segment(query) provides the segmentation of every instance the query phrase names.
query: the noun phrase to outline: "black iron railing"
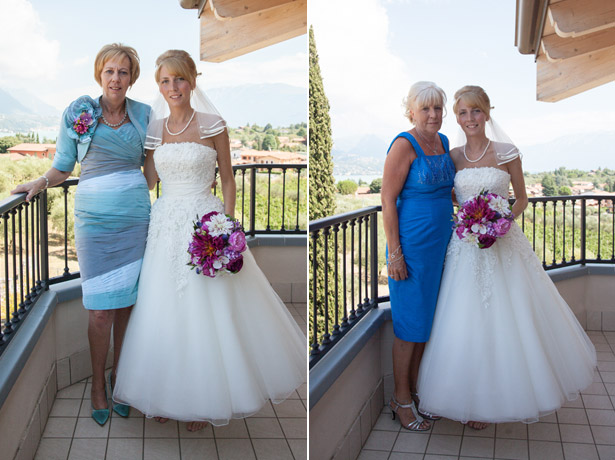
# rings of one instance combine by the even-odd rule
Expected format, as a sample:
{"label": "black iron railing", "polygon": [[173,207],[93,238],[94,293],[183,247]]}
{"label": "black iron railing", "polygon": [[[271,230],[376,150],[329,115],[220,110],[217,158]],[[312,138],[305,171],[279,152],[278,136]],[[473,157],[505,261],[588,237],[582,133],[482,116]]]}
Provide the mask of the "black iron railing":
{"label": "black iron railing", "polygon": [[[386,276],[379,273],[385,266],[383,231],[379,235],[377,220],[381,210],[381,206],[375,206],[315,221],[309,223],[310,239],[310,367],[317,363],[360,319],[368,311],[389,300],[388,296],[378,294],[379,277],[381,284],[386,284]],[[615,197],[608,195],[572,196],[530,198],[528,206],[518,222],[546,270],[590,263],[602,263],[615,264],[615,215],[614,211]]]}
{"label": "black iron railing", "polygon": [[[3,272],[0,281],[0,355],[40,295],[50,285],[80,277],[73,245],[72,196],[79,179],[69,179],[63,183],[40,193],[29,203],[25,202],[25,194],[13,196],[0,203],[0,268]],[[237,187],[236,217],[241,221],[247,235],[270,234],[305,234],[307,225],[307,164],[259,164],[233,166]],[[155,197],[165,192],[157,187]],[[219,184],[214,193],[220,193]],[[50,266],[50,250],[53,262]],[[57,212],[51,213],[53,207]]]}

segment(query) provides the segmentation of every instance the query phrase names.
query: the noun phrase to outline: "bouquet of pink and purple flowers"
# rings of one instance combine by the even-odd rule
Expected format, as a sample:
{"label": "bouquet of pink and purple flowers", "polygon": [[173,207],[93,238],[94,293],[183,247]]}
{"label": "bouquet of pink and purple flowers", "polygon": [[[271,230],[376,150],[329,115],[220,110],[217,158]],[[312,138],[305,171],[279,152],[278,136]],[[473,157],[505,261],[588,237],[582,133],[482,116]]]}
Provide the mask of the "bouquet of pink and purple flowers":
{"label": "bouquet of pink and purple flowers", "polygon": [[212,278],[221,273],[236,273],[240,271],[243,265],[243,257],[242,253],[246,248],[246,239],[241,225],[238,220],[219,212],[213,211],[204,215],[201,219],[197,219],[194,223],[194,231],[188,250],[190,257],[189,265],[198,273]]}
{"label": "bouquet of pink and purple flowers", "polygon": [[489,193],[483,190],[477,195],[463,203],[459,208],[457,213],[454,217],[454,224],[453,228],[460,240],[473,244],[482,249],[491,247],[495,243],[496,239],[502,237],[508,232],[514,219],[511,207],[507,199],[493,193]]}

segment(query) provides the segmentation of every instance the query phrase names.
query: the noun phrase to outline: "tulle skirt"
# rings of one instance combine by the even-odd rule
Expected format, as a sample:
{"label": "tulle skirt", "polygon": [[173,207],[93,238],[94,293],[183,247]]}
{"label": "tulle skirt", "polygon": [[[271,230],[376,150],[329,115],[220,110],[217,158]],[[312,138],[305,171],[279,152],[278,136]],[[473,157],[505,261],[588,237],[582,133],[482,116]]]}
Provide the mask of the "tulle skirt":
{"label": "tulle skirt", "polygon": [[510,422],[515,421],[534,422],[561,407],[566,401],[576,399],[581,391],[592,383],[596,362],[595,348],[574,315],[544,270],[519,227],[515,223],[509,233],[488,249],[479,249],[452,237],[447,254],[431,337],[421,363],[418,386],[422,409],[457,421]]}

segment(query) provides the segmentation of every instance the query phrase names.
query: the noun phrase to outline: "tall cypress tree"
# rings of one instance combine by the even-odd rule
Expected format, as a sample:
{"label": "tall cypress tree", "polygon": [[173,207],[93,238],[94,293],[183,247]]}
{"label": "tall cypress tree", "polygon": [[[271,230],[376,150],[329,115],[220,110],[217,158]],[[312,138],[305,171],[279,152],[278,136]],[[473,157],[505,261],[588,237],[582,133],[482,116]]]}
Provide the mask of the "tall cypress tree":
{"label": "tall cypress tree", "polygon": [[[310,27],[309,34],[309,187],[309,209],[310,221],[333,215],[335,208],[335,188],[331,155],[332,142],[331,135],[331,123],[329,113],[329,103],[325,94],[312,27]],[[317,328],[320,341],[324,329],[325,295],[324,268],[328,267],[328,277],[329,333],[332,332],[335,305],[334,290],[335,283],[334,264],[334,257],[338,257],[329,239],[329,258],[325,260],[324,240],[322,232],[316,242],[316,256],[314,261],[314,240],[310,237],[310,248],[309,252],[310,266],[310,282],[309,286],[310,300],[310,344],[314,339],[314,325],[313,321],[314,307],[316,305],[318,320]],[[317,291],[314,299],[313,287],[314,267],[317,268],[316,277]]]}

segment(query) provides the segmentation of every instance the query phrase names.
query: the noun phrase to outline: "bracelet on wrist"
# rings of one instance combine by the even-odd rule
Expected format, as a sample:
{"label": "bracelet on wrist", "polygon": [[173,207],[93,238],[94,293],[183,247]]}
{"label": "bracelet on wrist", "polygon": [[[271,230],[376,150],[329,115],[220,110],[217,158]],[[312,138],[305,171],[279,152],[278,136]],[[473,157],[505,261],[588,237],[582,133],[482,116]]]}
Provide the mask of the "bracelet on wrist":
{"label": "bracelet on wrist", "polygon": [[39,179],[42,178],[45,180],[45,185],[42,190],[47,189],[49,186],[49,179],[44,175],[43,175],[39,177]]}

